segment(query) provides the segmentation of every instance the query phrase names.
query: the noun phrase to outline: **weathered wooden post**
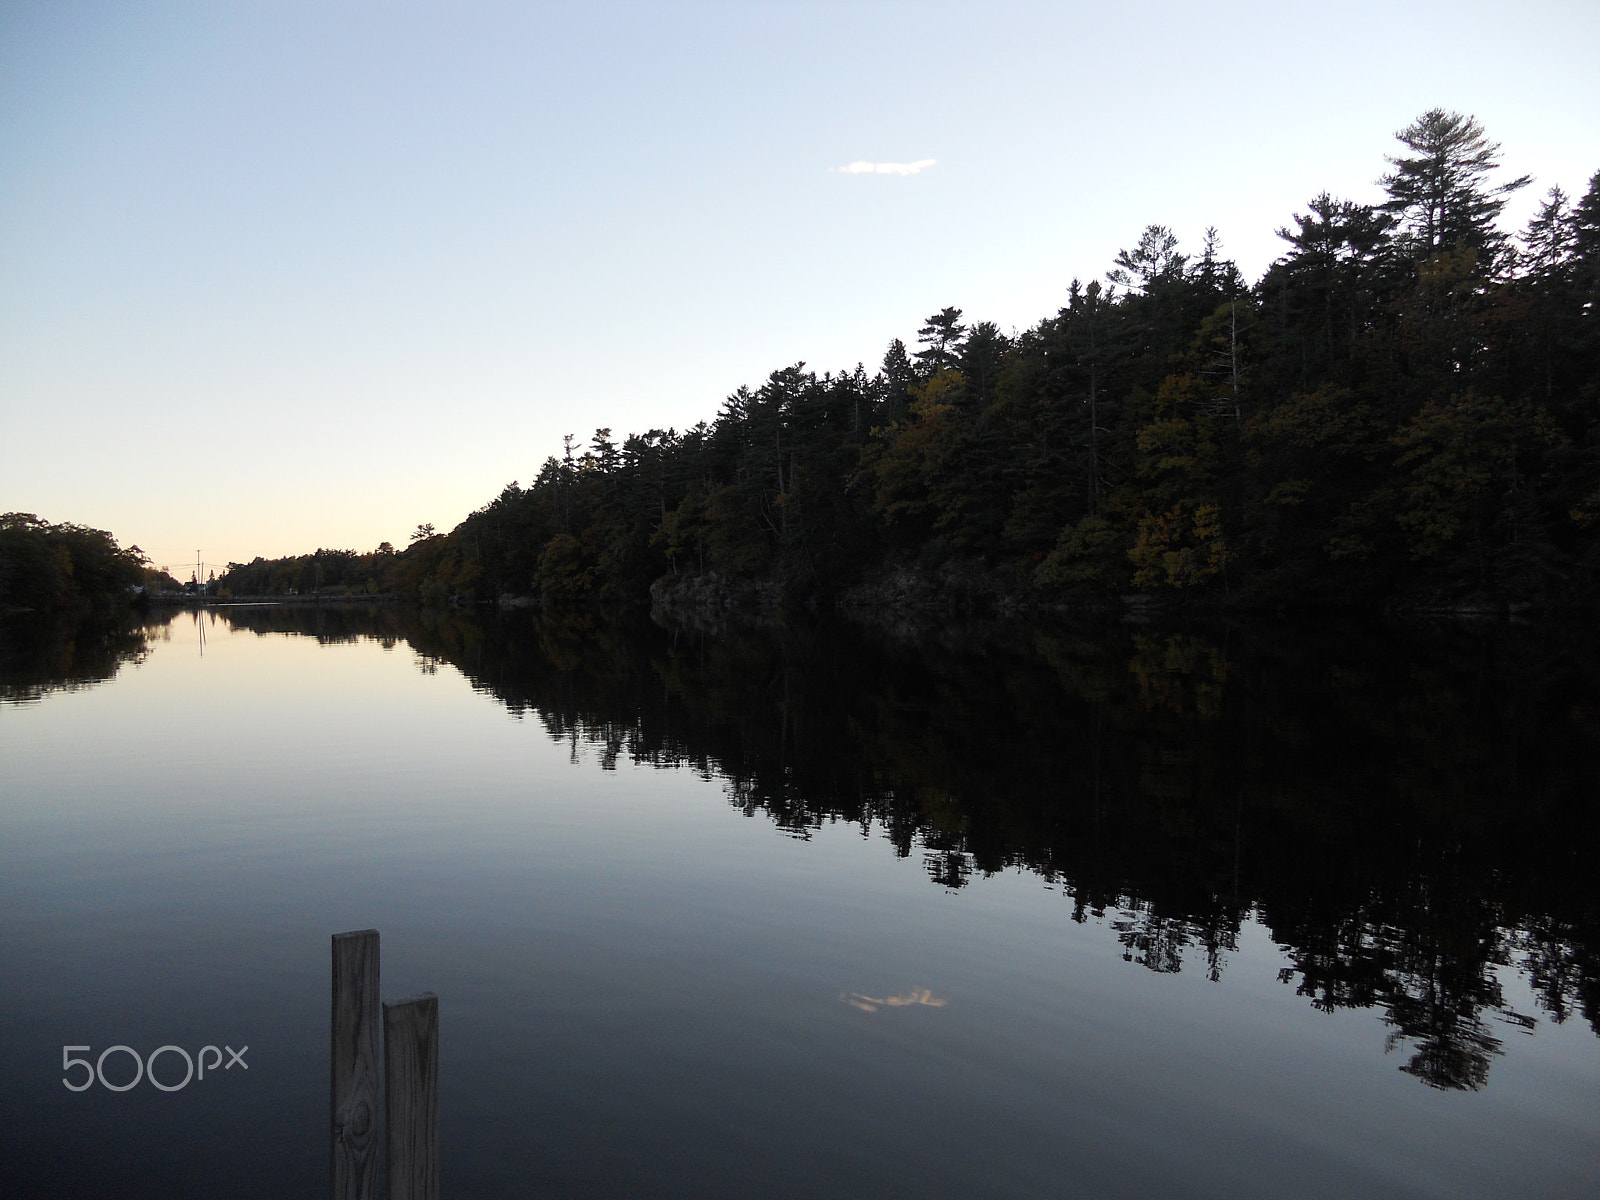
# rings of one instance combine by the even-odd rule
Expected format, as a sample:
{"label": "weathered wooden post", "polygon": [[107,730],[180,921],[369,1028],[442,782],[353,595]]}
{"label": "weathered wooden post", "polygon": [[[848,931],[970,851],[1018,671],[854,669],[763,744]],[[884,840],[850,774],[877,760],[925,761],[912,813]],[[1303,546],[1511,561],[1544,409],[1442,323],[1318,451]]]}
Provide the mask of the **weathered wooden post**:
{"label": "weathered wooden post", "polygon": [[371,929],[337,934],[332,936],[332,975],[330,1093],[331,1139],[330,1200],[378,1200],[379,1126],[379,933]]}
{"label": "weathered wooden post", "polygon": [[383,1006],[388,1200],[439,1200],[438,1101],[438,1002],[433,993],[425,993]]}

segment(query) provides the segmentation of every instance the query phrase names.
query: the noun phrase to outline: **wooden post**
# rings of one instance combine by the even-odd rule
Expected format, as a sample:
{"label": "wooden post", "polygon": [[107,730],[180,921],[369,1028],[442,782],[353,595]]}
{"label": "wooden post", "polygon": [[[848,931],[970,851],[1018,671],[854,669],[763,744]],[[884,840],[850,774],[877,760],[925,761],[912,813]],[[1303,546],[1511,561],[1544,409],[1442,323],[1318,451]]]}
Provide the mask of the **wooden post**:
{"label": "wooden post", "polygon": [[379,1128],[379,935],[376,929],[335,934],[332,938],[332,978],[330,1088],[331,1139],[329,1180],[331,1200],[378,1200]]}
{"label": "wooden post", "polygon": [[433,993],[425,993],[383,1006],[387,1144],[388,1200],[439,1200],[438,1099],[438,1002]]}

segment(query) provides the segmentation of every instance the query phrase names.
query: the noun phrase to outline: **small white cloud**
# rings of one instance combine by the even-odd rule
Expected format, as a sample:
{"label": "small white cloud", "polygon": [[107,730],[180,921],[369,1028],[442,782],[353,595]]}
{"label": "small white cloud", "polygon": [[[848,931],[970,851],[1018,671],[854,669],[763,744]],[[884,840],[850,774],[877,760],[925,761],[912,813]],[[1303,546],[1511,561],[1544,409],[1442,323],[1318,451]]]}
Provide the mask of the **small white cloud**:
{"label": "small white cloud", "polygon": [[864,160],[855,161],[845,166],[830,168],[833,172],[855,175],[874,174],[901,176],[914,175],[937,164],[937,160],[930,158],[908,163],[886,162],[875,162]]}

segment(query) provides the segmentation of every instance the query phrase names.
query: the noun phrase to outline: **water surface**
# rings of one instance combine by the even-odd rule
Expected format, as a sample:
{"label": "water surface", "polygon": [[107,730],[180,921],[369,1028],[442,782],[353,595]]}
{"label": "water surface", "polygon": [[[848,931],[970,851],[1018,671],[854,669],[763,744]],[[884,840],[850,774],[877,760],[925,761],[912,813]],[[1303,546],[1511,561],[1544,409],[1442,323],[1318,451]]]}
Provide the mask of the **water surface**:
{"label": "water surface", "polygon": [[[1591,641],[1548,627],[1208,628],[1062,626],[899,638],[832,628],[698,634],[571,615],[488,619],[401,612],[233,608],[107,631],[10,624],[0,655],[0,1122],[6,1195],[279,1196],[325,1190],[328,934],[381,928],[384,995],[440,994],[444,1179],[447,1195],[630,1196],[1576,1196],[1600,1186],[1600,970],[1596,963],[1600,673]],[[247,1064],[173,1091],[63,1088],[62,1046],[248,1045]]]}

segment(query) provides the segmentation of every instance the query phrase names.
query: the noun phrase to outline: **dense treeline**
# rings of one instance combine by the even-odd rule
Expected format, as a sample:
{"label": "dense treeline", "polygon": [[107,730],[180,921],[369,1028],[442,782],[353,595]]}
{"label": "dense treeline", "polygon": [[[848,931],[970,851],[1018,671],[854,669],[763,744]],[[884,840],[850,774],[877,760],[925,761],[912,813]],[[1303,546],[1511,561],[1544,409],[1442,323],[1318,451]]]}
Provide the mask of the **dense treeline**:
{"label": "dense treeline", "polygon": [[351,550],[318,549],[310,554],[271,560],[258,557],[248,564],[231,563],[218,585],[232,595],[307,595],[330,590],[355,593],[375,593],[393,589],[397,555],[387,541],[375,551],[364,554]]}
{"label": "dense treeline", "polygon": [[753,581],[791,601],[824,600],[895,575],[1037,602],[1136,593],[1256,605],[1295,603],[1569,602],[1594,596],[1600,553],[1600,172],[1576,204],[1555,187],[1518,237],[1498,225],[1507,197],[1529,180],[1498,178],[1498,149],[1474,119],[1435,109],[1401,132],[1378,206],[1318,195],[1280,231],[1287,252],[1251,285],[1210,234],[1197,256],[1184,254],[1168,229],[1150,226],[1101,281],[1073,282],[1060,312],[1015,336],[949,307],[927,319],[914,351],[895,339],[877,373],[816,374],[800,362],[730,396],[713,422],[616,438],[609,429],[547,461],[528,488],[514,483],[447,535],[424,529],[385,577],[403,592],[428,598],[490,599],[507,593],[553,599],[642,597],[655,579],[715,573],[724,581]]}
{"label": "dense treeline", "polygon": [[146,558],[136,545],[123,550],[109,532],[69,523],[54,524],[28,513],[0,513],[0,611],[25,610],[71,613],[118,608],[128,603],[147,578]]}

